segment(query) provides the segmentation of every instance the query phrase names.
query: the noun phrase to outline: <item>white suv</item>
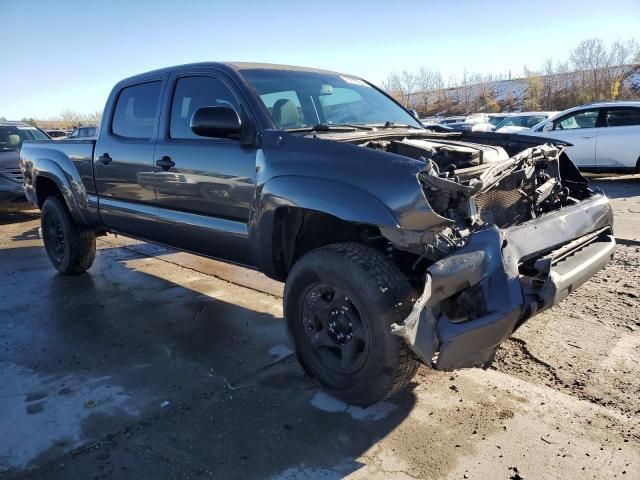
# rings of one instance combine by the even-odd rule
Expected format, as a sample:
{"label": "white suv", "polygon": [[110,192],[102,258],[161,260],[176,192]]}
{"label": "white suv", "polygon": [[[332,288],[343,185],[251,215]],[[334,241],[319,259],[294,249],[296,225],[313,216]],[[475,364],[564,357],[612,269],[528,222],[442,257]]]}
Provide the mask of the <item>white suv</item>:
{"label": "white suv", "polygon": [[588,104],[566,110],[533,126],[530,130],[518,132],[524,134],[541,136],[563,140],[573,144],[566,151],[577,166],[584,169],[614,171],[631,171],[640,173],[640,101],[613,101]]}

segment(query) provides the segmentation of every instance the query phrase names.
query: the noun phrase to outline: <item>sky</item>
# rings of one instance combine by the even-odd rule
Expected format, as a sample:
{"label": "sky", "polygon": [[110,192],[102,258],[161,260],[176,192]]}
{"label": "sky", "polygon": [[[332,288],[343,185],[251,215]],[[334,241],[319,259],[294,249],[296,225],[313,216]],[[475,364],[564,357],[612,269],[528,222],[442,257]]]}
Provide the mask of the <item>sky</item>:
{"label": "sky", "polygon": [[399,1],[319,0],[290,1],[118,0],[49,1],[45,0],[0,0],[0,44],[3,48],[0,63],[0,115],[10,119],[56,117],[64,108],[84,113],[102,110],[112,85],[127,76],[162,67],[198,61],[250,61],[312,66],[358,75],[380,85],[391,71],[415,71],[424,66],[440,71],[446,79],[450,73],[471,72],[520,75],[525,65],[535,69],[548,57],[563,61],[582,39],[597,37],[609,43],[619,39],[640,38],[640,0],[618,0],[611,2],[596,0],[454,0],[403,0]]}

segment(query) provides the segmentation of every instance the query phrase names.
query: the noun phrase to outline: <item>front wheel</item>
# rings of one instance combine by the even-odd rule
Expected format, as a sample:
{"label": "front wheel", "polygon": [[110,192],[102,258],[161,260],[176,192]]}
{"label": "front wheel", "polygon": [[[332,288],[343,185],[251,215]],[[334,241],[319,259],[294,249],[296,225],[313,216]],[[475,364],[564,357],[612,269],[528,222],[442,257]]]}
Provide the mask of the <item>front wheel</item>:
{"label": "front wheel", "polygon": [[46,252],[53,266],[62,274],[73,275],[86,271],[92,264],[95,258],[96,248],[95,232],[91,230],[84,230],[75,225],[62,202],[59,198],[51,196],[46,199],[42,208],[41,225],[42,235]]}
{"label": "front wheel", "polygon": [[407,384],[416,373],[419,363],[404,341],[390,332],[391,324],[401,322],[411,310],[414,293],[405,276],[382,254],[368,246],[353,243],[331,245],[314,250],[304,256],[293,266],[285,285],[284,306],[288,328],[294,342],[297,356],[305,371],[333,395],[346,402],[362,406],[371,405],[393,394]]}

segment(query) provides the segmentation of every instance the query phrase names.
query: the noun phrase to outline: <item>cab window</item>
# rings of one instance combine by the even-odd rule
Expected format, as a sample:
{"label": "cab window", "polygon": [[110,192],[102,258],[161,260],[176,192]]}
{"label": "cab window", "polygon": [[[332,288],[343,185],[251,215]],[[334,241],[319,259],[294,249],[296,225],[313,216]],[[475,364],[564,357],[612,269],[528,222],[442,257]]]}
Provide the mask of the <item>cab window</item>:
{"label": "cab window", "polygon": [[159,108],[159,102],[162,82],[156,81],[124,88],[120,93],[116,104],[111,127],[112,133],[121,137],[136,139],[149,139],[152,137],[157,120]]}
{"label": "cab window", "polygon": [[194,112],[201,107],[210,106],[229,106],[239,113],[240,109],[239,102],[230,89],[222,80],[209,76],[182,77],[177,81],[171,109],[170,128],[170,137],[174,139],[206,139],[205,137],[199,136],[190,129],[190,122]]}

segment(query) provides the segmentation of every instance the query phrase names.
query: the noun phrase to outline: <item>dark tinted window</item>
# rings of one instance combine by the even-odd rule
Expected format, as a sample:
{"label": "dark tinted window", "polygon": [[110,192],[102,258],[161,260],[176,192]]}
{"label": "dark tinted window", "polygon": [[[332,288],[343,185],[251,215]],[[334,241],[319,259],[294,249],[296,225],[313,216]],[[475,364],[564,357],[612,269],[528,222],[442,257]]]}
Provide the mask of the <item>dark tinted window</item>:
{"label": "dark tinted window", "polygon": [[608,110],[606,116],[606,126],[611,127],[640,125],[640,108],[634,108],[630,107],[628,108],[620,108]]}
{"label": "dark tinted window", "polygon": [[121,91],[116,105],[112,123],[112,132],[116,135],[129,138],[147,139],[151,138],[157,119],[161,86],[161,81],[147,83],[125,88]]}
{"label": "dark tinted window", "polygon": [[176,86],[172,104],[170,127],[170,137],[176,139],[201,139],[205,138],[195,134],[190,128],[190,121],[196,109],[206,106],[230,106],[239,112],[239,103],[229,88],[219,79],[207,76],[179,78]]}

